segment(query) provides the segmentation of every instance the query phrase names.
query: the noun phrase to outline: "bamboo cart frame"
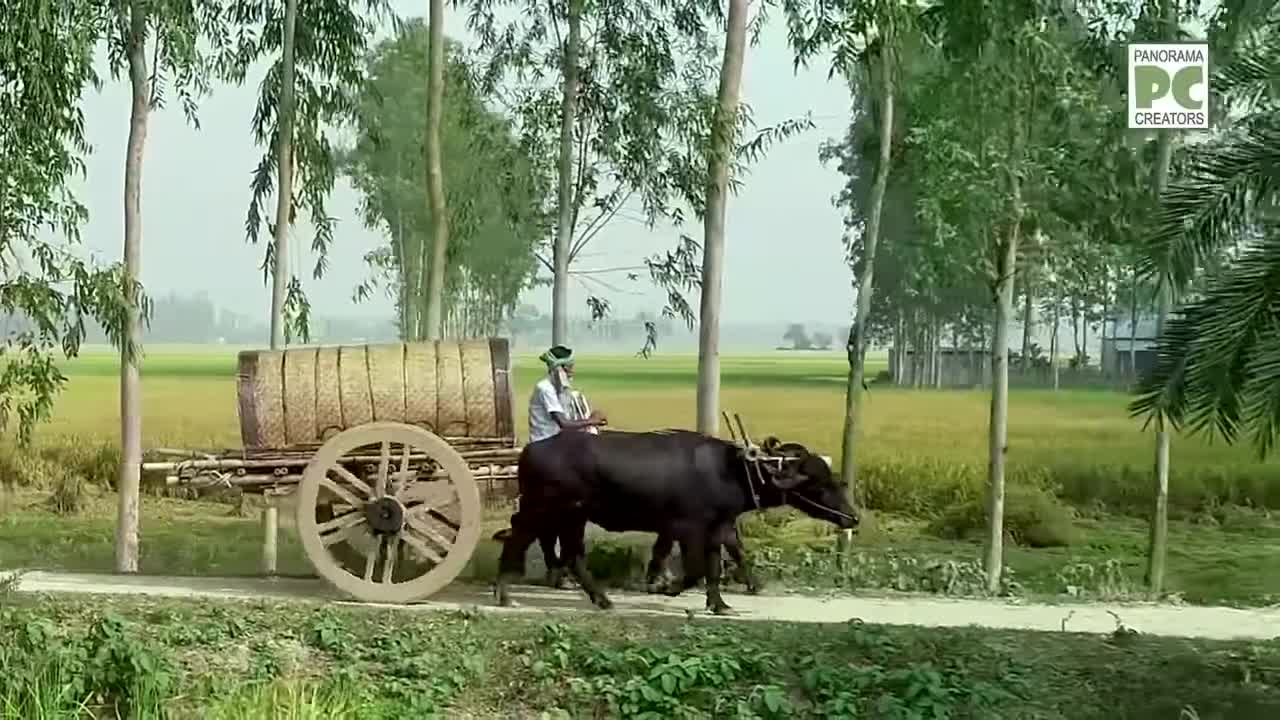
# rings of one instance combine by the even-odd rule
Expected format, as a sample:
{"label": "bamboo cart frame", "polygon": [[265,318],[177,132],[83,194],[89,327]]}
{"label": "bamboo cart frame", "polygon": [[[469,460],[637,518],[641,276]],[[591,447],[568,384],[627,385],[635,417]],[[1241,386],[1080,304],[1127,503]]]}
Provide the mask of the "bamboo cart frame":
{"label": "bamboo cart frame", "polygon": [[[243,493],[263,495],[263,572],[275,574],[280,500],[292,495],[296,508],[296,526],[306,556],[318,574],[341,591],[365,602],[407,603],[426,599],[456,578],[471,557],[479,540],[484,505],[502,503],[514,497],[516,468],[519,451],[514,425],[513,383],[509,345],[503,338],[467,343],[469,351],[486,342],[494,415],[487,424],[490,434],[473,433],[468,420],[450,420],[447,436],[427,422],[405,422],[404,411],[379,419],[376,406],[367,422],[326,426],[323,441],[290,443],[268,448],[256,429],[262,410],[245,400],[254,380],[256,353],[241,353],[239,382],[242,449],[208,453],[157,448],[149,454],[163,458],[142,463],[145,474],[164,474],[166,486],[239,488]],[[368,395],[385,400],[388,392],[404,392],[406,377],[381,378],[368,374]],[[464,343],[401,344],[404,353],[423,349],[445,360]],[[340,347],[347,355],[395,353],[395,345]],[[462,395],[464,382],[453,382],[446,390]],[[281,363],[282,384],[288,376]],[[396,366],[409,373],[408,363]]]}

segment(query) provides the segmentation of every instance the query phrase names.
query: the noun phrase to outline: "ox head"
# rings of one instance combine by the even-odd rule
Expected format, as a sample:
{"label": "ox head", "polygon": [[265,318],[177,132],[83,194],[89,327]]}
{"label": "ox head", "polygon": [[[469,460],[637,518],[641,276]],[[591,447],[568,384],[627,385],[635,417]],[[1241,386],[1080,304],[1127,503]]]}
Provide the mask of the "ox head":
{"label": "ox head", "polygon": [[774,437],[767,437],[761,446],[764,455],[774,458],[782,458],[780,463],[766,463],[772,486],[781,492],[783,502],[814,518],[830,522],[843,529],[854,529],[858,523],[857,515],[848,498],[848,488],[833,475],[830,460],[822,456],[813,454],[803,445],[796,443],[783,443]]}

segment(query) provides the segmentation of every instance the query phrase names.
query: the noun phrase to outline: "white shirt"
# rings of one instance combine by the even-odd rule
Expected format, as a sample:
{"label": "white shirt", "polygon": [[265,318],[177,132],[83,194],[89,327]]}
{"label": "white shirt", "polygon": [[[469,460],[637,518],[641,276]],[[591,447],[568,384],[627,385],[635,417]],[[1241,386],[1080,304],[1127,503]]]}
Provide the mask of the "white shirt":
{"label": "white shirt", "polygon": [[551,437],[559,433],[561,428],[552,413],[559,413],[568,416],[561,397],[549,376],[545,376],[536,383],[530,399],[528,419],[529,425],[529,443],[535,442]]}

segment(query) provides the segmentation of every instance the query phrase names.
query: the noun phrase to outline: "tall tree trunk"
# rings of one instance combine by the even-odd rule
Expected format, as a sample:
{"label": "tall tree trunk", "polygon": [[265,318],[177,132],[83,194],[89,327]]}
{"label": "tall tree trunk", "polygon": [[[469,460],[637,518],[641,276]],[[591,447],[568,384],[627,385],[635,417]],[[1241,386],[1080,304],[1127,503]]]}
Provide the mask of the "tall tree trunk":
{"label": "tall tree trunk", "polygon": [[728,7],[726,38],[718,91],[718,104],[714,115],[709,162],[709,179],[706,195],[700,313],[697,399],[697,431],[714,436],[718,429],[719,407],[719,318],[721,302],[726,210],[730,162],[734,150],[740,89],[745,50],[747,0],[729,0]]}
{"label": "tall tree trunk", "polygon": [[[1107,329],[1112,313],[1110,289],[1109,265],[1104,260],[1103,269],[1102,294],[1103,299],[1102,320],[1100,334],[1100,345],[1099,362],[1101,374],[1105,377],[1109,377],[1109,371],[1106,365],[1105,351],[1107,338]],[[1114,341],[1112,347],[1112,353],[1114,356]],[[1114,326],[1112,334],[1114,340]]]}
{"label": "tall tree trunk", "polygon": [[1074,347],[1074,354],[1077,366],[1082,362],[1083,351],[1080,338],[1080,320],[1081,312],[1078,298],[1073,298],[1071,306],[1072,336]]}
{"label": "tall tree trunk", "polygon": [[1061,285],[1055,280],[1054,287],[1054,300],[1052,316],[1053,326],[1051,332],[1049,356],[1052,379],[1052,386],[1055,391],[1059,390],[1060,386],[1059,360],[1058,356],[1059,350],[1060,312],[1062,300]]}
{"label": "tall tree trunk", "polygon": [[[1167,544],[1167,522],[1170,449],[1171,440],[1165,418],[1162,413],[1158,419],[1154,452],[1154,486],[1152,514],[1150,525],[1148,564],[1145,578],[1151,595],[1158,596],[1163,589]],[[1152,171],[1152,192],[1158,204],[1167,185],[1173,150],[1173,133],[1168,129],[1158,131],[1156,161]],[[1167,277],[1161,277],[1158,287],[1156,330],[1157,338],[1162,334],[1167,317],[1172,308],[1173,290]],[[1176,37],[1178,29],[1177,13],[1174,0],[1160,0],[1161,39],[1172,42]],[[1163,272],[1168,268],[1158,268]]]}
{"label": "tall tree trunk", "polygon": [[879,150],[862,243],[863,260],[857,283],[856,308],[846,347],[849,366],[846,389],[846,399],[842,440],[842,457],[841,478],[848,488],[854,488],[856,480],[856,440],[861,408],[861,394],[865,376],[866,331],[874,289],[874,269],[880,231],[882,210],[891,166],[892,132],[894,117],[894,96],[891,55],[892,29],[886,33],[879,55],[880,86],[879,101]]}
{"label": "tall tree trunk", "polygon": [[[986,588],[993,593],[999,590],[1003,567],[1003,545],[1005,474],[1007,453],[1009,375],[1008,370],[1008,346],[1009,324],[1013,316],[1014,279],[1023,211],[1021,182],[1015,167],[1009,168],[1011,204],[1006,238],[997,245],[995,289],[996,303],[992,345],[992,384],[989,423],[989,456],[987,505],[988,529],[985,551]],[[1010,163],[1020,163],[1022,145],[1021,130],[1015,122],[1010,139]]]}
{"label": "tall tree trunk", "polygon": [[449,237],[449,230],[443,178],[440,131],[443,105],[445,51],[443,0],[429,0],[429,47],[427,113],[425,148],[428,195],[432,224],[432,253],[428,275],[425,339],[440,339],[442,330],[441,321],[443,312],[445,267]]}
{"label": "tall tree trunk", "polygon": [[568,32],[562,54],[562,88],[558,167],[557,226],[553,250],[552,344],[568,344],[568,300],[569,266],[574,213],[574,128],[577,121],[580,66],[579,59],[581,40],[581,17],[583,0],[568,0],[567,17]]}
{"label": "tall tree trunk", "polygon": [[1088,341],[1088,334],[1089,330],[1088,323],[1088,306],[1086,306],[1082,317],[1081,328],[1081,342],[1082,352],[1080,360],[1080,370],[1086,370],[1089,364]]}
{"label": "tall tree trunk", "polygon": [[142,235],[140,197],[145,143],[148,127],[151,94],[145,49],[146,27],[146,6],[139,0],[132,0],[128,5],[128,71],[131,88],[131,111],[127,144],[123,199],[124,221],[124,258],[123,290],[127,311],[122,340],[120,380],[121,458],[118,477],[118,511],[115,541],[115,570],[121,573],[135,573],[139,567],[139,533],[140,475],[142,458],[141,439],[142,426],[139,369],[142,329],[136,289],[140,274]]}
{"label": "tall tree trunk", "polygon": [[[1155,436],[1154,461],[1154,488],[1146,581],[1152,595],[1159,595],[1163,589],[1167,549],[1168,497],[1171,438],[1163,414],[1159,419]],[[1172,152],[1172,133],[1168,130],[1161,130],[1158,135],[1156,164],[1153,170],[1153,192],[1159,197],[1167,185]],[[1160,336],[1172,307],[1172,290],[1167,279],[1163,279],[1159,285],[1158,306],[1156,322],[1156,337]],[[1164,7],[1170,6],[1167,0]]]}
{"label": "tall tree trunk", "polygon": [[297,9],[297,0],[286,0],[282,46],[281,72],[277,130],[277,204],[275,216],[272,296],[271,300],[270,349],[280,349],[285,343],[284,308],[290,277],[288,235],[291,224],[293,192],[293,141],[295,118],[295,33]]}
{"label": "tall tree trunk", "polygon": [[1021,347],[1020,372],[1024,377],[1030,369],[1031,341],[1035,321],[1034,314],[1034,296],[1028,270],[1024,274],[1024,292],[1023,329]]}
{"label": "tall tree trunk", "polygon": [[1136,379],[1137,375],[1136,364],[1136,346],[1138,314],[1138,303],[1139,281],[1137,269],[1133,273],[1133,283],[1131,288],[1130,305],[1129,361],[1130,359],[1129,372],[1131,377]]}

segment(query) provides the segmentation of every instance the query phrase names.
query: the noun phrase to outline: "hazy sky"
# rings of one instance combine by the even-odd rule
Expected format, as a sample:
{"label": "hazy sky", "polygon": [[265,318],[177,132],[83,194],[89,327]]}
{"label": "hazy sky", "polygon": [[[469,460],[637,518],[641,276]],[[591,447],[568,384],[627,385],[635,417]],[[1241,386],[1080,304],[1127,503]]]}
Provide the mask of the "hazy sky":
{"label": "hazy sky", "polygon": [[[829,201],[841,184],[841,175],[816,160],[820,144],[842,134],[851,103],[846,86],[839,79],[828,81],[826,61],[795,74],[783,24],[776,17],[746,60],[743,93],[761,127],[811,111],[818,128],[776,147],[753,169],[740,193],[729,202],[723,315],[726,322],[841,321],[848,316],[853,293],[841,243],[842,215]],[[224,308],[267,316],[270,297],[259,270],[263,248],[246,244],[243,229],[250,174],[263,150],[253,145],[249,127],[262,70],[243,87],[221,86],[200,103],[200,131],[189,128],[177,106],[153,114],[147,139],[142,198],[144,222],[142,279],[152,295],[205,291]],[[84,236],[92,252],[105,259],[119,258],[121,250],[123,161],[127,134],[129,91],[126,80],[110,81],[84,99],[88,139],[93,147],[81,196],[92,214]],[[351,289],[365,276],[364,253],[384,241],[380,233],[365,228],[356,216],[357,197],[342,180],[330,200],[329,212],[340,219],[327,278],[306,283],[314,309],[325,314],[391,313],[391,302],[381,297],[353,307]],[[636,265],[640,257],[672,247],[677,236],[672,230],[650,232],[637,220],[617,217],[593,244],[578,268]],[[661,298],[644,280],[632,284],[618,276],[624,294],[611,296],[615,309],[624,315],[660,308]],[[294,230],[295,266],[311,267],[309,227]],[[449,13],[446,33],[470,45],[462,13]],[[578,282],[571,288],[571,314],[585,314],[586,290]],[[420,16],[426,3],[391,0],[401,16]],[[528,291],[526,301],[549,309],[550,288]],[[684,231],[701,240],[701,227],[690,225]]]}

